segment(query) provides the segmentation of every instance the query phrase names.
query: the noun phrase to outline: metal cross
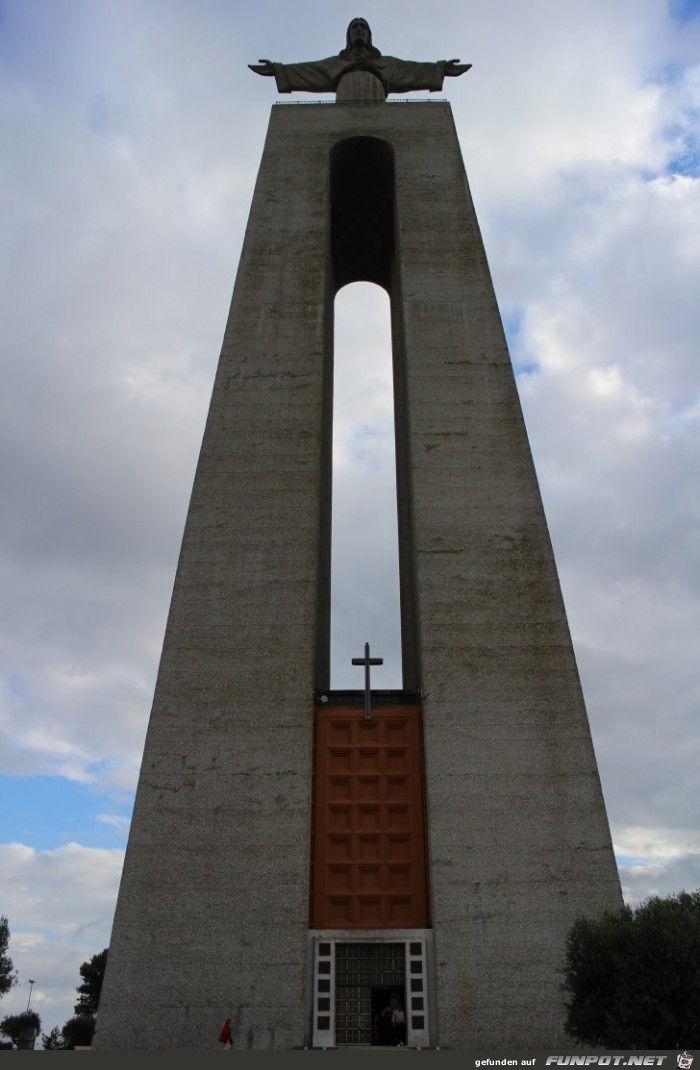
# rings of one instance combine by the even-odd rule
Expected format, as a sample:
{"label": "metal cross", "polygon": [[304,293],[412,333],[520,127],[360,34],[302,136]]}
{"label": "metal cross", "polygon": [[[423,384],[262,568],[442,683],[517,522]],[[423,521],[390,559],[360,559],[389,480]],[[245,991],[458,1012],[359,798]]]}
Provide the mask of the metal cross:
{"label": "metal cross", "polygon": [[370,689],[370,665],[383,665],[383,658],[370,658],[370,652],[369,643],[365,643],[364,648],[364,657],[360,658],[352,658],[352,665],[364,665],[365,669],[365,712],[364,716],[366,720],[371,720]]}

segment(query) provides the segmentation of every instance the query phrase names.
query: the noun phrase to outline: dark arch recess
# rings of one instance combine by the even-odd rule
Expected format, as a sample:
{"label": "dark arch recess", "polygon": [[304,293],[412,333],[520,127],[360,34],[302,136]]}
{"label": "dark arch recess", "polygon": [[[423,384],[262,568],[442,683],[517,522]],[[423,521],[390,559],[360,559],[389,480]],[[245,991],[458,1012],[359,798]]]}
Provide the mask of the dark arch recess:
{"label": "dark arch recess", "polygon": [[334,292],[352,282],[364,281],[376,283],[391,293],[394,253],[394,154],[391,145],[382,139],[371,137],[352,137],[333,145],[330,156],[331,196],[331,252]]}

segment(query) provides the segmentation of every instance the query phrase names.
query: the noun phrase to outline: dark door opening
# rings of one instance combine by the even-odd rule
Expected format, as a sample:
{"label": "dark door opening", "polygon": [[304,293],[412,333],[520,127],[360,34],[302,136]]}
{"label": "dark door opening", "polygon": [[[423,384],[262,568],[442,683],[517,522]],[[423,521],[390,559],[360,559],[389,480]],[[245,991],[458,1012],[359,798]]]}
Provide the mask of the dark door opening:
{"label": "dark door opening", "polygon": [[[391,1017],[394,1007],[405,1008],[405,945],[401,943],[373,944],[336,944],[336,975],[335,1008],[336,1042],[337,1046],[395,1046],[399,1043]],[[389,1007],[388,1021],[382,1022],[382,1013]]]}
{"label": "dark door opening", "polygon": [[[395,1046],[406,1045],[405,998],[403,986],[371,986],[371,993],[372,1036],[371,1041],[372,1046]],[[403,1023],[395,1021],[396,1013],[399,1009],[403,1014]]]}

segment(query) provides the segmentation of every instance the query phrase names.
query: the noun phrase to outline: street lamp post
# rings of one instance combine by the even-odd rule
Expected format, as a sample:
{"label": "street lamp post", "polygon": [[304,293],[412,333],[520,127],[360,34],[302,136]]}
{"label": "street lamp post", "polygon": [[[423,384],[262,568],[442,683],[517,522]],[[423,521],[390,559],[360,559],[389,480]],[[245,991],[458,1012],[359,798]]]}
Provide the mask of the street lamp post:
{"label": "street lamp post", "polygon": [[35,980],[29,979],[28,983],[30,987],[29,992],[29,996],[27,1005],[27,1009],[26,1013],[30,1012],[29,1011],[33,985],[35,984]]}

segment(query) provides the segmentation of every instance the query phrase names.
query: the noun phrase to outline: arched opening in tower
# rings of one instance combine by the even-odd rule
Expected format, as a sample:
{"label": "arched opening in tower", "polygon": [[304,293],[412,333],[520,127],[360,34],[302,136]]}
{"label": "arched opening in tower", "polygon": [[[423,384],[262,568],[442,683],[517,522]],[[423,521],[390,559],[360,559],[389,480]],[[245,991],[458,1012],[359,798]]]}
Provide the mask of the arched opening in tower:
{"label": "arched opening in tower", "polygon": [[362,655],[365,642],[384,664],[375,671],[373,686],[383,689],[405,687],[405,652],[402,647],[404,604],[400,582],[400,543],[401,515],[397,516],[396,446],[394,415],[396,392],[393,381],[396,350],[391,304],[396,248],[394,152],[388,141],[373,137],[351,137],[334,144],[330,154],[330,262],[332,291],[334,295],[333,468],[331,557],[330,674],[333,689],[362,688],[364,681],[352,658]]}
{"label": "arched opening in tower", "polygon": [[384,664],[372,670],[372,686],[383,689],[402,687],[400,605],[390,307],[387,293],[374,284],[358,283],[342,287],[335,300],[331,578],[331,688],[344,690],[363,688],[362,669],[352,665],[352,658],[362,655],[365,641]]}

